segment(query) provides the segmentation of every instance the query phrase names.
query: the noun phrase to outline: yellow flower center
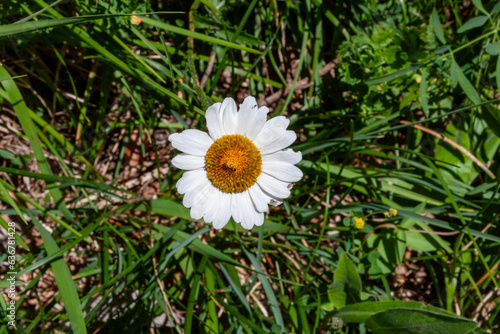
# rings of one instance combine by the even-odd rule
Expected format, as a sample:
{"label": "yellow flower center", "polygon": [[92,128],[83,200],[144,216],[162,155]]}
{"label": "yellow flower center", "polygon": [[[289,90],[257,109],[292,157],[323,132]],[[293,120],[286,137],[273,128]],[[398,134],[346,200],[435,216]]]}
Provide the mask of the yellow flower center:
{"label": "yellow flower center", "polygon": [[253,142],[246,137],[241,135],[226,135],[214,141],[206,155],[205,162],[205,166],[209,180],[218,188],[224,192],[229,193],[238,193],[246,190],[255,183],[262,170],[262,160],[260,152]]}

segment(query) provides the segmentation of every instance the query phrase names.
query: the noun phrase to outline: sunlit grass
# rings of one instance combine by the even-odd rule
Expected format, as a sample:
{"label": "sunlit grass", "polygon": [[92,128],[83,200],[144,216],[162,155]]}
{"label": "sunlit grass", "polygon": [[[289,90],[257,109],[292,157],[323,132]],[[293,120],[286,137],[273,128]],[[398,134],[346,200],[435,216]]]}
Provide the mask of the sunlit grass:
{"label": "sunlit grass", "polygon": [[[476,2],[461,5],[436,2],[403,3],[302,1],[212,1],[143,3],[95,0],[72,3],[16,0],[0,4],[1,67],[0,162],[1,288],[8,288],[8,223],[16,222],[16,324],[19,333],[95,332],[276,333],[364,332],[383,327],[398,330],[397,321],[404,322],[420,333],[461,332],[478,327],[498,332],[500,243],[498,182],[500,133],[498,94],[500,72],[498,24],[499,5]],[[264,224],[248,232],[232,221],[221,232],[191,218],[174,186],[183,172],[169,166],[176,151],[169,145],[168,135],[190,128],[206,131],[204,114],[207,106],[231,96],[240,104],[249,94],[271,109],[270,116],[287,115],[298,138],[291,148],[304,154],[299,166],[305,175],[282,206],[270,208]],[[8,332],[9,319],[0,313],[0,332]],[[4,312],[11,298],[3,293],[0,304]],[[131,14],[143,18],[142,22],[131,22]]]}

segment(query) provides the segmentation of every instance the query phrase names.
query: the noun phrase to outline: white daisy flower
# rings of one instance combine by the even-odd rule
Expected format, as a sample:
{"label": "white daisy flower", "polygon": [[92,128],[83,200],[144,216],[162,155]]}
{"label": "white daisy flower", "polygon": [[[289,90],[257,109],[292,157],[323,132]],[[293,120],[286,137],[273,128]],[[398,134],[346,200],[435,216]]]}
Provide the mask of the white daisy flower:
{"label": "white daisy flower", "polygon": [[216,229],[222,229],[231,217],[244,228],[250,229],[255,225],[259,226],[263,224],[264,214],[268,209],[268,204],[278,206],[289,196],[292,183],[301,180],[303,172],[295,166],[302,158],[301,153],[286,148],[296,140],[296,133],[287,129],[290,121],[283,116],[278,116],[266,121],[269,109],[265,107],[258,108],[255,98],[250,96],[243,101],[238,112],[235,101],[231,98],[227,98],[221,103],[216,103],[206,110],[208,133],[193,129],[185,130],[181,133],[170,134],[169,139],[173,147],[183,152],[172,160],[172,166],[186,171],[177,183],[178,193],[184,194],[183,205],[191,209],[190,214],[193,219],[204,218],[205,222],[211,222]]}

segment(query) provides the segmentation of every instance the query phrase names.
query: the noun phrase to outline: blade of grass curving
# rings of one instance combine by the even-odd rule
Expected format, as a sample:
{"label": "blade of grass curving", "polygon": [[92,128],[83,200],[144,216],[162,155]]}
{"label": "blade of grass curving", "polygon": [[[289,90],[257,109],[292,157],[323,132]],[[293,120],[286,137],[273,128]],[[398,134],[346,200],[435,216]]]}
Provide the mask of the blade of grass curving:
{"label": "blade of grass curving", "polygon": [[17,204],[7,191],[6,186],[12,191],[14,188],[1,179],[0,180],[0,198],[3,198],[3,201],[10,205],[17,213],[21,220],[23,220],[26,225],[28,224],[21,211],[21,210]]}
{"label": "blade of grass curving", "polygon": [[[242,264],[236,261],[212,247],[204,243],[198,239],[192,239],[190,234],[181,231],[177,231],[177,232],[173,237],[173,239],[179,242],[183,242],[188,239],[192,241],[189,245],[188,248],[200,254],[205,255],[223,262],[238,266],[245,268]],[[159,231],[163,233],[167,233],[171,228],[161,225],[153,224],[153,226]]]}
{"label": "blade of grass curving", "polygon": [[222,262],[219,262],[219,265],[226,279],[229,283],[235,293],[242,304],[247,310],[250,314],[252,311],[249,303],[237,282],[235,282]]}
{"label": "blade of grass curving", "polygon": [[261,54],[260,50],[255,50],[238,44],[223,40],[192,31],[175,26],[162,22],[151,19],[147,17],[143,17],[143,22],[159,28],[164,30],[179,34],[187,37],[191,37],[209,43],[211,43],[227,47],[232,49],[244,51],[256,54]]}
{"label": "blade of grass curving", "polygon": [[[259,235],[257,247],[257,262],[259,263],[261,262],[262,250],[263,239],[264,229],[262,224],[259,228]],[[257,277],[257,273],[255,272],[252,277],[252,280],[249,287],[249,290],[251,290],[256,282]]]}
{"label": "blade of grass curving", "polygon": [[[74,333],[79,334],[87,333],[76,285],[72,278],[71,273],[64,259],[59,259],[51,263],[54,277],[64,302],[64,306]],[[29,214],[34,224],[40,232],[47,252],[49,256],[58,252],[59,248],[56,242],[49,233],[42,225],[34,215]]]}
{"label": "blade of grass curving", "polygon": [[[226,311],[234,317],[240,322],[240,325],[244,325],[250,328],[246,328],[247,332],[250,333],[255,333],[268,334],[270,330],[265,330],[261,328],[254,322],[250,320],[247,316],[240,313],[238,308],[232,305],[226,303],[225,301],[218,298],[218,303],[223,306]],[[283,326],[282,329],[283,331]]]}
{"label": "blade of grass curving", "polygon": [[[75,37],[79,39],[102,55],[104,59],[121,71],[150,87],[155,92],[160,95],[169,99],[172,103],[171,108],[180,108],[180,106],[187,108],[191,108],[199,114],[204,115],[204,111],[194,106],[190,105],[176,94],[155,81],[143,72],[135,70],[133,67],[121,60],[100,43],[94,39],[84,30],[75,25],[68,28],[74,33]],[[62,15],[54,10],[49,10],[50,14],[61,19]],[[48,6],[43,0],[34,0],[39,6],[43,7]]]}
{"label": "blade of grass curving", "polygon": [[[87,22],[102,19],[113,17],[119,17],[137,15],[146,15],[154,13],[127,14],[123,13],[121,14],[106,14],[92,15],[76,17],[61,18],[24,22],[4,25],[0,25],[0,39],[10,36],[14,36],[20,34],[32,33],[33,32],[50,28],[77,24],[81,24]],[[172,14],[177,12],[156,12],[156,14]],[[50,10],[52,6],[47,5],[43,10]],[[40,13],[38,12],[34,14]]]}
{"label": "blade of grass curving", "polygon": [[[272,287],[267,278],[264,274],[260,273],[259,278],[261,282],[270,305],[272,313],[273,313],[276,323],[281,326],[282,331],[286,328],[284,324],[283,317],[281,313],[280,307],[280,303],[278,303],[276,296]],[[262,268],[260,264],[254,256],[254,255],[245,249],[243,249],[246,255],[252,264],[258,272],[262,272]]]}
{"label": "blade of grass curving", "polygon": [[46,264],[63,257],[65,253],[69,251],[76,245],[85,239],[90,233],[94,232],[97,227],[99,227],[99,221],[94,221],[93,223],[85,227],[81,232],[81,236],[70,241],[65,246],[43,258],[44,259],[39,259],[34,263],[30,265],[24,267],[17,273],[20,275],[34,271],[36,269],[41,267]]}
{"label": "blade of grass curving", "polygon": [[[30,116],[29,110],[14,80],[3,80],[2,84],[9,97],[9,101],[13,107],[24,131],[32,146],[39,167],[42,173],[52,175],[52,172],[44,154],[41,144],[37,135],[35,126]],[[49,190],[54,202],[66,219],[74,223],[74,218],[66,207],[61,191],[55,188]],[[0,78],[6,79],[11,78],[10,74],[0,62]]]}
{"label": "blade of grass curving", "polygon": [[184,325],[184,332],[190,334],[188,333],[192,333],[193,323],[192,323],[194,307],[195,306],[197,297],[200,290],[201,284],[200,284],[202,273],[205,267],[208,257],[204,256],[198,265],[198,269],[195,273],[193,278],[191,279],[190,286],[190,292],[187,304],[186,311],[186,315]]}
{"label": "blade of grass curving", "polygon": [[393,80],[407,74],[408,73],[416,71],[422,67],[426,65],[427,64],[420,64],[416,65],[411,65],[408,67],[383,76],[371,79],[367,81],[366,82],[367,85],[373,85],[381,83],[385,83]]}
{"label": "blade of grass curving", "polygon": [[77,150],[71,143],[70,141],[65,138],[55,129],[42,118],[35,113],[31,110],[29,110],[30,117],[32,118],[34,122],[38,124],[40,128],[48,132],[57,141],[69,152],[77,157],[81,161],[85,164],[87,168],[93,170],[100,181],[104,181],[101,175],[97,172],[92,164],[84,157],[82,153]]}
{"label": "blade of grass curving", "polygon": [[[29,252],[30,250],[28,246],[24,241],[19,235],[20,234],[16,233],[15,232],[14,237],[17,243],[19,243],[23,248]],[[6,230],[4,231],[9,232],[9,229],[10,227],[6,221],[0,216],[0,226],[1,226]]]}
{"label": "blade of grass curving", "polygon": [[50,8],[51,8],[66,0],[57,0],[52,3],[46,8],[42,8],[42,9],[16,22],[16,23],[20,23],[28,21],[38,16]]}
{"label": "blade of grass curving", "polygon": [[[44,180],[50,183],[59,183],[58,187],[75,186],[83,186],[89,188],[94,189],[107,195],[124,201],[128,201],[126,199],[111,192],[112,191],[122,192],[126,192],[131,195],[135,195],[134,193],[124,189],[116,188],[111,185],[73,178],[62,176],[55,176],[51,174],[44,174],[25,171],[12,168],[4,167],[0,167],[0,171],[2,171],[11,174],[29,177],[37,179]],[[56,188],[53,185],[52,188]]]}
{"label": "blade of grass curving", "polygon": [[[207,317],[205,321],[205,331],[208,333],[212,332],[217,334],[219,327],[219,319],[217,313],[216,305],[213,299],[209,299],[207,302]],[[210,266],[210,262],[204,267],[204,274],[206,290],[210,293],[216,290],[216,277],[217,273],[214,267]]]}

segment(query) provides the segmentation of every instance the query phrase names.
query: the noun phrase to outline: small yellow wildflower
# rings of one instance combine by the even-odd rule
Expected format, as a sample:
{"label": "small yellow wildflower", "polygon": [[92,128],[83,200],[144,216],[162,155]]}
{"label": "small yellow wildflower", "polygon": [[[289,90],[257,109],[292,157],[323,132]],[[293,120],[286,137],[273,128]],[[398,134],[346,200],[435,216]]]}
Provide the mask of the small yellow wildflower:
{"label": "small yellow wildflower", "polygon": [[362,219],[364,218],[359,218],[359,217],[355,219],[355,225],[357,229],[362,229],[364,227],[365,223],[366,222]]}
{"label": "small yellow wildflower", "polygon": [[398,216],[397,215],[398,211],[396,210],[398,209],[390,208],[389,211],[389,216],[392,217]]}
{"label": "small yellow wildflower", "polygon": [[134,25],[139,25],[143,20],[144,19],[135,15],[132,15],[131,18],[131,23]]}

